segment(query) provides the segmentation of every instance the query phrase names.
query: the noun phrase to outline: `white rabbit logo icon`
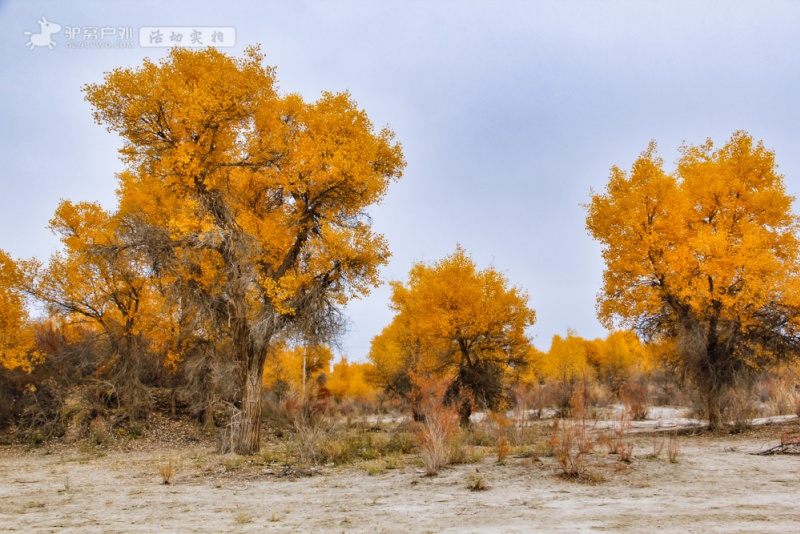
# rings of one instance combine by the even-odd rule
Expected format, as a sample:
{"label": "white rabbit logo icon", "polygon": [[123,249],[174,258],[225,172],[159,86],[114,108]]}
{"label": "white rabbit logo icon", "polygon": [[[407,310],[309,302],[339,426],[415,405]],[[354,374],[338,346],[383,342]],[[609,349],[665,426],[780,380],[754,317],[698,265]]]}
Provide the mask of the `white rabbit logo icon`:
{"label": "white rabbit logo icon", "polygon": [[33,50],[38,47],[46,47],[51,50],[57,45],[52,39],[51,36],[61,31],[61,25],[48,21],[44,16],[39,20],[37,21],[40,26],[40,33],[34,33],[27,31],[23,32],[26,36],[31,36],[26,46]]}

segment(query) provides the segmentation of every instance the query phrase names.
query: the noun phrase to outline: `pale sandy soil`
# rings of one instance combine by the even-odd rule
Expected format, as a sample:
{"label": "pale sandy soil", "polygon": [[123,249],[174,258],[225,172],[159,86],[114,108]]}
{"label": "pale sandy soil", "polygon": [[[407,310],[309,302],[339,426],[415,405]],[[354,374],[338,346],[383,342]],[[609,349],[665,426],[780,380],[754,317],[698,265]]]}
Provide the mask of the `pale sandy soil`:
{"label": "pale sandy soil", "polygon": [[[651,459],[653,436],[636,435],[633,462],[623,463],[600,447],[591,457],[591,473],[606,480],[592,484],[559,478],[554,458],[510,458],[503,466],[490,454],[477,464],[448,467],[436,477],[423,477],[411,456],[398,468],[371,475],[361,466],[321,468],[312,476],[280,476],[281,466],[253,465],[235,457],[215,455],[209,447],[193,446],[132,452],[33,451],[10,447],[0,449],[0,531],[35,532],[252,532],[269,531],[302,532],[666,532],[800,532],[800,456],[756,456],[749,453],[777,445],[782,431],[800,431],[797,420],[736,435],[681,436],[679,463],[669,463],[665,453]],[[171,485],[163,485],[158,468],[172,458],[175,472]],[[490,486],[487,491],[472,492],[466,486],[478,475]]]}

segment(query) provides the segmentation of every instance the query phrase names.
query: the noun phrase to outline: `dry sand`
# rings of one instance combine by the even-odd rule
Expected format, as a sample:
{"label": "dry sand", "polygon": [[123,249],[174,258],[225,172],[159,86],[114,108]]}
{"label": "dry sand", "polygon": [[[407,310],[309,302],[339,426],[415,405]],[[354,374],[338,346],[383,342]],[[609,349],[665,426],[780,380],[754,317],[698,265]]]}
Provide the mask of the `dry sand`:
{"label": "dry sand", "polygon": [[[505,465],[497,465],[495,456],[486,456],[480,463],[449,467],[435,477],[424,477],[411,457],[401,467],[371,475],[361,466],[319,468],[311,477],[301,470],[284,477],[280,466],[257,465],[233,456],[219,456],[201,445],[133,452],[28,451],[12,447],[0,450],[0,530],[23,532],[248,532],[265,531],[308,532],[681,532],[800,532],[800,455],[757,456],[749,454],[778,444],[781,432],[800,430],[796,421],[734,435],[682,436],[678,463],[669,463],[665,453],[651,459],[653,436],[637,435],[633,461],[628,465],[600,448],[591,456],[592,472],[606,480],[594,484],[559,478],[554,458],[509,458]],[[175,472],[170,485],[164,485],[158,470],[172,458]],[[467,484],[479,476],[490,486],[486,491],[469,491]]]}

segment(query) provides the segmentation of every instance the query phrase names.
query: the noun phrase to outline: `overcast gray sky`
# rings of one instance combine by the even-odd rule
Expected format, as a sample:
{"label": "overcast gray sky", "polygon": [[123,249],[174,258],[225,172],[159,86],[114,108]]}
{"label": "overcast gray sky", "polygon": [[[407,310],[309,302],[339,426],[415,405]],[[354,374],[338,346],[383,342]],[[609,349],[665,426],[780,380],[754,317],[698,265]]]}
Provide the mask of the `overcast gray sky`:
{"label": "overcast gray sky", "polygon": [[[239,56],[246,45],[260,43],[269,63],[277,67],[281,88],[314,101],[323,90],[349,90],[377,126],[390,125],[403,145],[408,164],[404,178],[392,187],[384,202],[371,210],[375,228],[387,237],[394,255],[383,278],[404,280],[413,262],[438,260],[461,244],[481,267],[492,265],[528,291],[539,320],[529,331],[539,349],[547,350],[552,336],[572,328],[587,339],[606,335],[593,311],[603,269],[599,247],[585,233],[583,208],[592,188],[602,190],[612,165],[628,168],[651,139],[657,140],[661,156],[671,167],[681,143],[697,144],[709,137],[722,144],[735,130],[745,129],[775,151],[790,194],[800,192],[800,104],[800,2],[610,2],[234,1],[81,1],[16,1],[0,2],[1,125],[0,247],[15,257],[47,259],[59,244],[46,227],[60,199],[97,201],[114,209],[119,139],[94,123],[80,86],[101,80],[106,70],[139,65],[144,57],[161,58],[168,49],[141,47],[140,27],[233,27],[237,44],[223,50]],[[365,359],[371,339],[391,320],[387,284],[347,308],[353,324],[342,351],[355,360]],[[39,32],[42,17],[63,27],[49,38],[56,47],[26,46]],[[94,27],[101,35],[103,48],[75,48]]]}

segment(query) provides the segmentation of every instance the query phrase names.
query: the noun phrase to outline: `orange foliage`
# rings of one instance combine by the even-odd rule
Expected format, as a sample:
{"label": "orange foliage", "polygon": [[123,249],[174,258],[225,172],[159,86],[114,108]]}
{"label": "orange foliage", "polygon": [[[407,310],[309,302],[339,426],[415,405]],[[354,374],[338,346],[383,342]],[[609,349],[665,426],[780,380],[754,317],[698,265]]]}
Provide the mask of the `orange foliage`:
{"label": "orange foliage", "polygon": [[373,339],[369,357],[376,369],[376,377],[380,384],[406,394],[410,388],[409,373],[429,373],[453,379],[456,386],[464,387],[472,393],[476,401],[492,404],[497,401],[502,391],[503,381],[508,381],[529,362],[531,346],[524,330],[535,322],[535,313],[528,305],[528,295],[524,290],[510,285],[506,277],[493,268],[480,270],[459,245],[454,253],[431,265],[420,263],[412,267],[407,284],[392,282],[392,307],[397,315],[380,335]]}
{"label": "orange foliage", "polygon": [[614,166],[605,192],[593,194],[588,208],[587,229],[601,243],[606,267],[598,303],[599,318],[606,325],[634,328],[650,337],[672,338],[678,340],[678,355],[683,366],[690,371],[706,400],[712,428],[719,423],[719,399],[724,388],[732,385],[740,374],[769,365],[777,359],[793,356],[800,341],[800,246],[797,235],[799,219],[792,212],[793,198],[786,193],[782,175],[777,173],[774,153],[742,131],[735,133],[725,145],[717,148],[710,139],[700,146],[683,146],[675,173],[666,173],[652,142],[636,161],[629,174]]}
{"label": "orange foliage", "polygon": [[2,250],[0,250],[0,365],[8,369],[21,368],[29,372],[40,356],[35,349],[35,337],[33,328],[29,320],[22,289],[26,284],[24,272],[17,266],[16,262]]}
{"label": "orange foliage", "polygon": [[341,360],[333,365],[332,372],[326,386],[337,401],[349,399],[364,401],[369,401],[374,399],[379,390],[366,378],[371,374],[372,365],[368,363],[349,362],[345,356]]}
{"label": "orange foliage", "polygon": [[[308,391],[304,392],[304,379],[306,388],[323,374],[328,374],[333,357],[331,350],[325,346],[306,346],[298,345],[292,347],[280,346],[267,360],[264,370],[264,378],[263,385],[265,389],[277,390],[286,389],[290,393],[301,399]],[[305,361],[305,377],[304,374],[304,359]]]}
{"label": "orange foliage", "polygon": [[367,116],[347,93],[324,93],[317,102],[307,103],[297,94],[279,95],[274,69],[264,65],[264,57],[256,47],[249,47],[241,59],[232,58],[210,47],[199,51],[176,48],[158,64],[146,60],[139,69],[117,69],[107,74],[103,83],[84,87],[97,122],[120,134],[125,142],[120,152],[127,169],[119,175],[119,215],[137,230],[134,242],[143,249],[181,304],[179,314],[188,309],[198,332],[228,344],[228,354],[240,368],[241,404],[244,411],[234,439],[236,452],[249,454],[258,450],[263,372],[268,353],[289,329],[324,338],[340,327],[335,308],[379,283],[378,270],[390,257],[385,238],[373,232],[365,209],[383,198],[390,183],[400,177],[405,163],[401,148],[388,128],[376,132]]}

